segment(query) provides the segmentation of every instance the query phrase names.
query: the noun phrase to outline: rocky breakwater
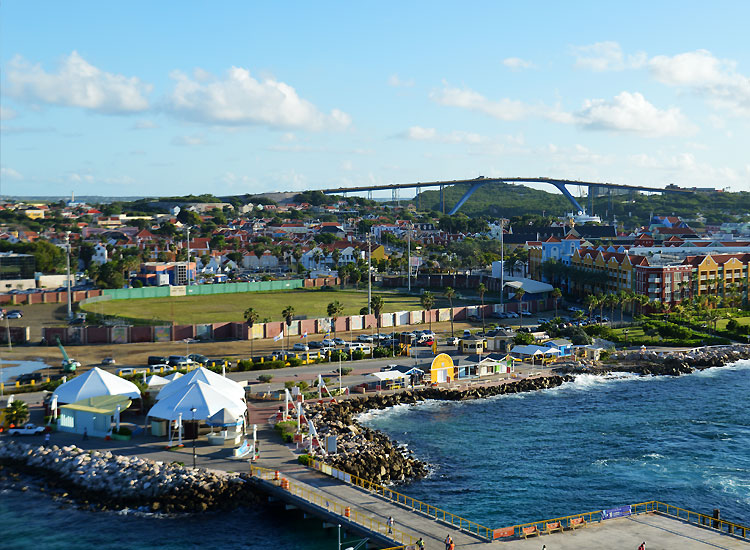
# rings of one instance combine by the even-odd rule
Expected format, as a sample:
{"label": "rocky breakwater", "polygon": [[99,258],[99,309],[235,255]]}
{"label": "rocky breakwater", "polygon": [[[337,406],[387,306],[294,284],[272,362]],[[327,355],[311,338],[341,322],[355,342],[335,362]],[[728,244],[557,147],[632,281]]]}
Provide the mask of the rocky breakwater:
{"label": "rocky breakwater", "polygon": [[740,360],[750,359],[750,346],[741,344],[706,347],[683,351],[658,352],[650,351],[637,351],[619,352],[610,358],[618,363],[602,365],[601,369],[607,372],[632,372],[644,375],[666,375],[677,376],[708,368],[724,366]]}
{"label": "rocky breakwater", "polygon": [[473,387],[469,389],[427,388],[403,391],[391,394],[380,394],[328,403],[321,403],[307,406],[307,414],[321,437],[337,435],[337,453],[322,458],[327,464],[361,478],[378,483],[394,482],[422,478],[429,472],[428,464],[414,457],[413,453],[381,432],[361,425],[356,418],[369,410],[380,410],[403,404],[412,405],[429,399],[451,401],[457,401],[539,390],[558,386],[574,379],[570,376],[549,376],[511,381],[501,384]]}
{"label": "rocky breakwater", "polygon": [[36,446],[8,440],[0,442],[0,463],[3,469],[2,478],[9,469],[12,476],[22,473],[42,477],[48,489],[83,505],[105,510],[110,509],[136,508],[156,512],[190,512],[227,508],[256,499],[251,484],[241,475],[187,468],[175,463],[167,464],[130,456],[120,456],[107,451],[85,451],[75,446]]}

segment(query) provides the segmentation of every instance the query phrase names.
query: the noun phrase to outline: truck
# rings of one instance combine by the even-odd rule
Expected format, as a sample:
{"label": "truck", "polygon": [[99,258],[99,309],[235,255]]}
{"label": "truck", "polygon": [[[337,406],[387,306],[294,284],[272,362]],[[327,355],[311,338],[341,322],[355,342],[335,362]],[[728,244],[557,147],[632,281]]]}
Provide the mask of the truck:
{"label": "truck", "polygon": [[28,423],[23,426],[10,428],[8,430],[8,435],[35,435],[43,433],[46,429],[44,427],[38,426],[32,423]]}
{"label": "truck", "polygon": [[69,358],[59,338],[56,338],[58,347],[61,351],[63,358],[61,363],[62,369],[64,373],[71,373],[75,372],[76,368],[81,366],[80,362],[76,361],[75,359]]}

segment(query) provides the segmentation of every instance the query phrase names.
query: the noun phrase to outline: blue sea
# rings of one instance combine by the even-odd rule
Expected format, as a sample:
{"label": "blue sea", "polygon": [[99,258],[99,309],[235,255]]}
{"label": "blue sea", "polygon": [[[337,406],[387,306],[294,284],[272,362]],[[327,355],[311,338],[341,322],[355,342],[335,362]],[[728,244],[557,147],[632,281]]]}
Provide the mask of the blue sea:
{"label": "blue sea", "polygon": [[[623,375],[604,378],[584,375],[553,390],[463,402],[429,402],[365,414],[362,421],[391,435],[433,466],[433,472],[427,479],[400,487],[403,492],[490,527],[496,527],[656,499],[707,514],[719,507],[724,518],[750,524],[750,361],[728,366],[676,378]],[[207,544],[225,550],[256,548],[318,550],[336,548],[336,531],[324,531],[319,520],[301,518],[297,512],[254,506],[229,512],[169,519],[133,513],[92,512],[66,507],[33,489],[22,492],[5,487],[0,493],[0,522],[4,527],[0,547],[60,549],[96,547],[100,550],[204,548]]]}

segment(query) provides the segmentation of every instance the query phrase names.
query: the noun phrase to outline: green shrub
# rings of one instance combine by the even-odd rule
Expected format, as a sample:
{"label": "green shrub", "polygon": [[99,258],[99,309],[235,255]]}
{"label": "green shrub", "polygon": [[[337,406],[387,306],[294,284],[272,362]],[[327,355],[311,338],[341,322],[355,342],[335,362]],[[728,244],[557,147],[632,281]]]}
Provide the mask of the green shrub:
{"label": "green shrub", "polygon": [[298,463],[305,466],[309,466],[312,463],[313,457],[309,455],[305,454],[298,456]]}
{"label": "green shrub", "polygon": [[693,331],[688,328],[672,323],[665,322],[660,324],[657,328],[657,332],[662,338],[679,339],[687,339],[693,336]]}
{"label": "green shrub", "polygon": [[530,345],[535,343],[535,337],[530,333],[518,333],[514,338],[514,343],[521,345]]}
{"label": "green shrub", "polygon": [[115,429],[113,430],[113,434],[121,435],[124,436],[128,436],[132,435],[132,431],[130,428],[121,425],[119,429],[120,430]]}
{"label": "green shrub", "polygon": [[363,351],[358,349],[352,351],[352,359],[355,360],[360,360],[364,359],[365,355]]}
{"label": "green shrub", "polygon": [[342,376],[345,375],[347,375],[351,373],[353,369],[350,367],[346,366],[341,368],[341,372]]}
{"label": "green shrub", "polygon": [[258,376],[258,381],[263,383],[267,383],[271,381],[273,379],[273,375],[269,374],[262,374]]}
{"label": "green shrub", "polygon": [[299,358],[292,358],[288,360],[288,362],[290,367],[298,367],[302,365],[303,364],[303,360]]}
{"label": "green shrub", "polygon": [[240,371],[245,371],[252,370],[254,365],[253,365],[252,361],[243,359],[238,361],[237,365],[237,369]]}
{"label": "green shrub", "polygon": [[376,358],[391,357],[393,354],[393,349],[389,347],[379,346],[374,348],[373,353],[373,357]]}

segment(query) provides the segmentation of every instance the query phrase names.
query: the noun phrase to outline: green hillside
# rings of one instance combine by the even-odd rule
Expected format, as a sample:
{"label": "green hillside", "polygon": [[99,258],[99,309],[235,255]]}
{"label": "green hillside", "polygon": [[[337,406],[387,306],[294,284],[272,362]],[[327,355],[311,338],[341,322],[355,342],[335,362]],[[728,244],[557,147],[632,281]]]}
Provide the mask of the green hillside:
{"label": "green hillside", "polygon": [[[694,219],[700,214],[704,216],[707,224],[719,224],[723,222],[750,221],[750,192],[717,192],[713,193],[673,194],[641,194],[612,196],[612,204],[615,217],[629,226],[647,223],[651,213],[658,215],[675,215],[687,219]],[[555,191],[549,192],[534,189],[521,185],[500,183],[485,185],[476,191],[459,211],[471,217],[487,216],[494,217],[510,217],[530,214],[560,216],[573,210],[572,204],[562,195]],[[428,190],[421,193],[415,204],[419,203],[422,210],[440,211],[440,193],[436,190]],[[452,208],[469,188],[469,183],[444,188],[446,213]],[[609,210],[609,197],[603,196],[594,198],[594,213],[610,220],[612,214]],[[588,200],[584,197],[577,199],[581,205],[587,206]],[[568,187],[575,196],[578,190],[572,186]]]}

